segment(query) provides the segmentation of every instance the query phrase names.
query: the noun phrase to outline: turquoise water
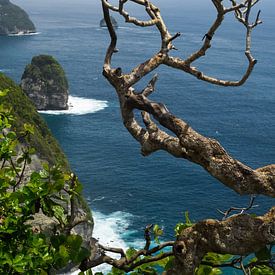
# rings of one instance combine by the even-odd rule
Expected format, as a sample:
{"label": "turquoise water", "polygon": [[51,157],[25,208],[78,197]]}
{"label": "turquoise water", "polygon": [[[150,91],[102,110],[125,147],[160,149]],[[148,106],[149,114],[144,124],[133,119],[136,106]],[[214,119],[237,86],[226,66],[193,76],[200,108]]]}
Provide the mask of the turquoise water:
{"label": "turquoise water", "polygon": [[[101,74],[105,50],[109,40],[107,31],[98,27],[101,16],[99,1],[45,1],[17,0],[29,13],[37,27],[39,34],[33,36],[11,37],[0,37],[0,70],[19,82],[25,66],[36,54],[50,54],[55,56],[64,67],[70,83],[70,92],[73,97],[85,99],[70,114],[42,114],[68,156],[72,167],[84,184],[84,194],[94,212],[97,223],[96,233],[98,237],[109,236],[108,243],[123,246],[140,244],[143,236],[143,228],[150,223],[157,223],[164,227],[166,240],[173,237],[173,228],[176,223],[183,220],[183,212],[188,210],[191,218],[195,221],[206,218],[221,218],[216,209],[226,209],[232,206],[247,206],[250,197],[241,197],[223,186],[199,167],[184,160],[175,159],[163,152],[159,152],[149,157],[145,158],[140,155],[140,148],[123,127],[115,93]],[[215,138],[235,157],[254,168],[275,162],[275,94],[274,85],[275,61],[275,38],[274,34],[275,16],[269,3],[262,8],[264,23],[255,30],[253,41],[253,52],[258,61],[256,68],[248,82],[243,87],[235,88],[214,87],[206,83],[198,82],[195,78],[164,67],[157,69],[160,77],[157,87],[157,93],[151,97],[165,103],[170,111],[186,120],[194,129],[207,136]],[[235,79],[245,70],[246,62],[243,52],[243,41],[244,28],[230,19],[218,33],[208,56],[195,65],[207,73],[224,78]],[[174,43],[179,50],[174,55],[186,56],[201,45],[201,40],[214,16],[212,5],[202,7],[189,5],[182,8],[171,6],[166,8],[165,2],[161,1],[162,10],[172,33],[180,31],[183,35]],[[151,56],[158,48],[159,39],[154,29],[139,29],[119,21],[120,27],[118,31],[120,53],[114,58],[115,64],[128,70],[134,65]],[[263,213],[275,203],[270,199],[259,197],[256,202],[259,206],[256,212]],[[98,100],[89,105],[86,99]],[[145,81],[137,86],[142,88]]]}

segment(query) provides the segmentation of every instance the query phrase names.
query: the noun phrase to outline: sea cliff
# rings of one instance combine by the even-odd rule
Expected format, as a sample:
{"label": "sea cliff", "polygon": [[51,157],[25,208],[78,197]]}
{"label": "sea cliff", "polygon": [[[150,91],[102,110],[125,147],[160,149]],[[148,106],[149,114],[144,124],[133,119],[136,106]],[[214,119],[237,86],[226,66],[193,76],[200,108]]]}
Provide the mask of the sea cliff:
{"label": "sea cliff", "polygon": [[[43,119],[38,113],[34,105],[21,89],[18,85],[17,85],[9,78],[0,72],[0,91],[8,90],[8,94],[4,97],[0,97],[0,104],[1,104],[10,109],[14,119],[13,123],[14,125],[14,130],[19,136],[24,128],[25,123],[31,124],[34,128],[34,134],[26,141],[23,136],[20,141],[21,145],[24,146],[28,145],[36,149],[36,153],[32,158],[31,164],[27,167],[26,171],[38,171],[41,167],[43,162],[47,162],[50,166],[59,164],[64,171],[70,172],[70,169],[68,161],[65,155]],[[80,197],[77,202],[77,209],[74,211],[81,217],[85,216],[87,218],[73,229],[75,233],[81,235],[86,246],[89,242],[92,236],[93,228],[93,219],[89,208],[84,198]],[[32,224],[41,231],[45,230],[51,232],[56,222],[55,220],[48,217],[41,213],[37,213],[34,217]],[[70,208],[70,204],[64,208]]]}
{"label": "sea cliff", "polygon": [[12,4],[9,0],[0,0],[0,35],[9,35],[26,34],[35,33],[36,29],[34,24],[30,19],[27,13],[21,8],[16,5]]}

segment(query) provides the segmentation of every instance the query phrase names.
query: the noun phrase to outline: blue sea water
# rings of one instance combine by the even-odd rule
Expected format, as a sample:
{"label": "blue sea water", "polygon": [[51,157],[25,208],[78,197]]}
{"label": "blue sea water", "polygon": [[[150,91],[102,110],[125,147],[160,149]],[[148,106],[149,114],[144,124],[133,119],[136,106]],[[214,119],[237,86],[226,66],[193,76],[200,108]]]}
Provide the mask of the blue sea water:
{"label": "blue sea water", "polygon": [[[226,209],[232,206],[247,206],[250,197],[241,197],[219,183],[200,167],[184,160],[175,159],[164,152],[159,152],[147,158],[141,157],[139,145],[135,142],[122,125],[117,99],[114,91],[101,74],[105,51],[109,40],[107,30],[99,28],[99,22],[102,17],[99,1],[72,0],[48,1],[16,0],[15,2],[25,8],[36,25],[39,34],[31,36],[0,37],[0,69],[19,83],[24,68],[35,54],[50,54],[56,57],[65,69],[70,85],[70,93],[78,103],[71,112],[55,114],[42,114],[69,158],[72,168],[78,175],[84,186],[84,194],[94,213],[96,223],[95,236],[111,245],[116,244],[123,247],[142,244],[143,228],[150,223],[157,223],[165,228],[165,239],[174,238],[173,226],[184,219],[184,211],[189,211],[192,220],[196,221],[206,218],[222,218],[216,209]],[[187,121],[195,129],[204,135],[215,138],[236,158],[254,168],[274,163],[275,155],[275,91],[274,87],[275,65],[275,10],[273,1],[266,1],[261,7],[264,24],[258,26],[253,35],[253,54],[258,59],[258,63],[251,77],[244,86],[237,88],[216,87],[199,81],[193,77],[166,67],[158,68],[159,78],[156,92],[151,98],[165,103],[170,111]],[[208,55],[195,64],[207,74],[228,79],[238,79],[247,66],[244,54],[244,28],[230,16],[217,34]],[[201,40],[215,16],[214,9],[210,4],[199,5],[187,0],[185,5],[179,5],[179,1],[169,6],[163,1],[154,1],[160,4],[163,14],[171,33],[181,32],[182,36],[176,40],[175,45],[178,49],[173,55],[186,57],[201,45]],[[125,72],[149,57],[159,49],[159,36],[154,28],[138,28],[124,23],[121,19],[117,18],[120,26],[118,30],[118,47],[120,51],[114,58],[115,66],[121,66]],[[259,206],[256,212],[263,213],[274,204],[273,200],[259,196],[256,201]],[[136,86],[141,89],[150,76]],[[134,12],[141,15],[141,9]],[[85,99],[79,103],[79,98]]]}

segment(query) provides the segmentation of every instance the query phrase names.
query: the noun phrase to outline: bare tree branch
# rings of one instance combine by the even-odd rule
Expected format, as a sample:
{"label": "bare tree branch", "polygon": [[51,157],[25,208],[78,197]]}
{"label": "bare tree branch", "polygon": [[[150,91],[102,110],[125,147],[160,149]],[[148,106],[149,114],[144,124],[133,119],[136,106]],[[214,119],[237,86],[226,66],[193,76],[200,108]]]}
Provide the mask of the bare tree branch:
{"label": "bare tree branch", "polygon": [[[91,268],[99,265],[103,263],[109,264],[126,272],[133,271],[135,268],[148,263],[155,262],[173,255],[173,251],[165,252],[161,252],[165,248],[174,246],[174,241],[165,242],[158,245],[150,249],[151,239],[150,234],[151,224],[145,228],[144,236],[146,241],[144,249],[138,250],[130,257],[127,257],[126,253],[123,249],[119,248],[107,247],[102,245],[98,243],[96,244],[92,243],[92,248],[97,247],[96,253],[96,257],[93,256],[91,259],[87,259],[83,261],[79,267],[81,271],[85,271]],[[106,252],[110,252],[120,254],[120,259],[113,258],[110,256],[106,255]]]}
{"label": "bare tree branch", "polygon": [[[208,173],[239,194],[244,195],[251,195],[260,194],[271,197],[275,197],[275,165],[271,164],[257,169],[253,169],[235,159],[215,140],[201,135],[183,120],[173,115],[163,103],[153,101],[148,98],[155,90],[157,76],[155,75],[141,92],[135,90],[134,85],[161,65],[165,65],[194,76],[200,80],[222,86],[239,86],[245,83],[251,74],[257,62],[251,52],[251,39],[253,29],[261,23],[259,11],[254,22],[250,22],[252,9],[260,0],[244,0],[240,3],[235,0],[229,0],[231,7],[225,7],[221,0],[211,0],[217,12],[216,18],[204,36],[201,48],[193,53],[186,59],[171,56],[170,52],[174,47],[173,42],[180,34],[171,35],[162,17],[159,9],[148,0],[120,0],[118,7],[113,6],[106,0],[102,0],[104,16],[110,34],[111,42],[106,53],[103,70],[103,74],[116,91],[118,95],[123,122],[128,131],[141,144],[141,153],[145,156],[162,149],[175,157],[186,159],[203,167]],[[177,257],[176,270],[184,270],[185,274],[192,274],[207,252],[227,253],[242,255],[257,251],[264,245],[274,241],[275,223],[275,209],[273,208],[264,216],[254,218],[244,214],[235,215],[222,221],[207,220],[196,224],[182,233],[174,246],[173,252]],[[234,13],[236,18],[246,29],[245,42],[245,55],[248,61],[247,69],[241,77],[236,81],[220,79],[206,75],[191,64],[205,55],[210,48],[215,34],[223,22],[225,16],[230,13]],[[116,52],[116,42],[117,38],[110,19],[109,10],[120,14],[127,19],[126,22],[135,24],[139,26],[155,26],[160,36],[160,46],[158,51],[148,59],[138,64],[128,73],[123,72],[123,68],[111,68],[112,53]],[[124,256],[121,250],[111,249],[121,254],[121,259],[117,260],[105,255],[104,250],[96,261],[91,259],[83,264],[84,268],[94,266],[96,262],[107,263],[126,271],[130,271],[137,266],[137,258],[140,265],[147,260],[147,255],[151,255],[148,261],[153,261],[160,257],[171,255],[172,251],[152,257],[152,253],[159,252],[160,247],[150,250],[150,238],[146,239],[145,249],[140,250],[130,259]],[[144,7],[147,14],[151,19],[147,21],[141,21],[127,14],[126,5],[127,1]],[[232,207],[223,214],[227,217],[233,211],[238,211],[242,213],[253,207],[254,198],[246,208]],[[142,123],[137,119],[135,110],[141,110]]]}
{"label": "bare tree branch", "polygon": [[254,203],[256,196],[251,195],[250,202],[248,206],[243,208],[237,207],[230,207],[228,210],[224,211],[224,212],[218,209],[218,212],[222,214],[224,216],[223,219],[224,220],[229,216],[231,212],[235,211],[236,212],[237,210],[238,214],[242,214],[253,208],[258,207],[258,205],[254,205]]}
{"label": "bare tree branch", "polygon": [[[200,165],[212,175],[226,185],[240,194],[263,194],[267,196],[275,197],[275,166],[271,165],[254,170],[231,157],[219,143],[215,140],[202,136],[191,128],[187,123],[171,114],[164,104],[151,101],[147,98],[155,88],[156,77],[153,78],[141,94],[135,92],[133,85],[146,75],[162,64],[175,67],[188,73],[195,75],[198,79],[207,81],[218,85],[231,86],[237,86],[242,84],[249,76],[257,61],[251,56],[250,47],[251,28],[248,26],[246,55],[250,64],[246,73],[241,80],[237,82],[225,81],[208,77],[204,75],[194,67],[190,67],[185,61],[168,55],[172,37],[169,33],[159,13],[159,10],[148,1],[141,1],[133,1],[142,5],[146,5],[160,19],[157,25],[162,37],[162,47],[159,53],[154,56],[150,59],[134,68],[130,74],[123,74],[121,68],[110,70],[110,57],[115,47],[115,39],[114,32],[109,19],[108,9],[103,3],[105,19],[107,23],[111,38],[111,45],[107,51],[103,73],[116,90],[119,98],[124,125],[132,135],[142,146],[142,155],[148,155],[158,150],[165,150],[174,156],[184,158]],[[143,120],[146,127],[145,129],[136,121],[134,113],[134,109],[138,109],[152,115],[160,124],[175,134],[174,137],[162,131],[153,123],[149,116],[143,114]],[[212,0],[217,10],[219,21],[214,24],[208,35],[212,35],[220,23],[226,10],[219,0]],[[251,8],[255,3],[249,4],[250,0],[239,6],[232,0],[233,6],[235,12],[239,11],[242,17],[246,16],[250,12]],[[194,57],[190,57],[188,63],[196,59],[201,54],[195,53]],[[246,9],[245,14],[239,10],[246,3]],[[204,45],[208,45],[211,41],[205,42]]]}

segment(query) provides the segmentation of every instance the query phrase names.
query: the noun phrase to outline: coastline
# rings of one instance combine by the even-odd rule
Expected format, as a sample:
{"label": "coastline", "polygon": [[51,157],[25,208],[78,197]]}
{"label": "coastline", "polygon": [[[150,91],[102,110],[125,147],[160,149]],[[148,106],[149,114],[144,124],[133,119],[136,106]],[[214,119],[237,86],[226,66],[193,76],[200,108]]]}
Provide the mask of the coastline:
{"label": "coastline", "polygon": [[0,34],[3,36],[8,36],[12,37],[16,36],[14,37],[21,36],[29,36],[38,35],[42,33],[40,32],[35,32],[37,31],[33,32],[25,32],[21,31],[16,33]]}

